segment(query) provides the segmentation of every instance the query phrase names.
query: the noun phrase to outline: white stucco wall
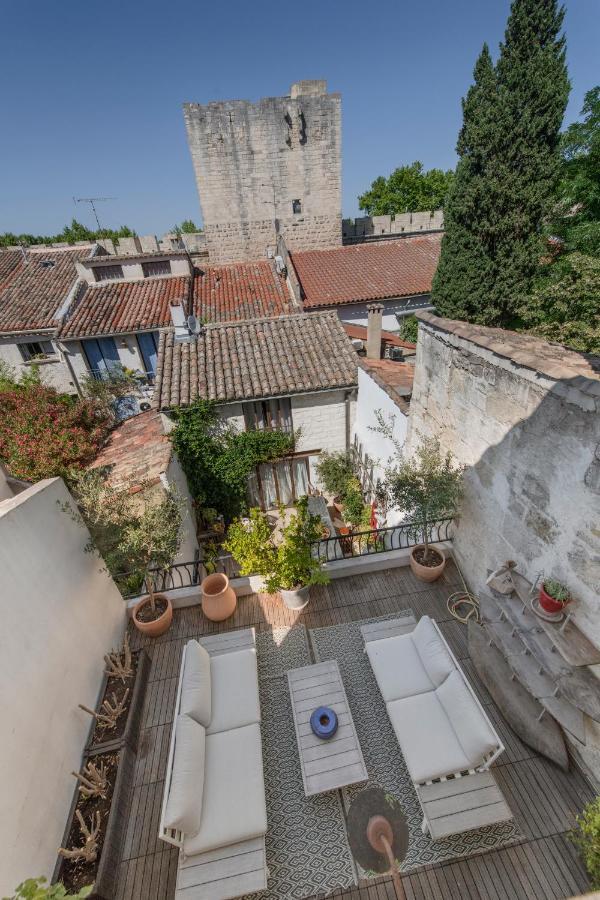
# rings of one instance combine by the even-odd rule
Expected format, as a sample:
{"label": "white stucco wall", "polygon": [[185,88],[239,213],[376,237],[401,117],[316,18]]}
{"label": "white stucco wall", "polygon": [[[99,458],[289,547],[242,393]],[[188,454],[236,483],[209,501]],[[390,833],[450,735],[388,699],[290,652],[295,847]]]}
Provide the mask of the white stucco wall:
{"label": "white stucco wall", "polygon": [[172,487],[181,499],[183,506],[181,530],[181,544],[180,549],[175,559],[175,563],[185,563],[193,561],[196,557],[198,546],[196,535],[196,526],[192,500],[185,475],[176,454],[173,451],[169,465],[165,474],[168,485]]}
{"label": "white stucco wall", "polygon": [[[385,479],[385,467],[398,458],[398,452],[392,440],[370,429],[380,428],[375,413],[380,410],[386,423],[393,424],[393,434],[396,441],[402,446],[405,442],[408,426],[408,418],[398,407],[391,398],[362,368],[358,370],[358,392],[355,421],[353,435],[360,442],[363,458],[366,453],[374,464],[373,475],[375,481]],[[397,524],[402,518],[395,510],[389,510],[387,516],[387,524],[392,525]]]}
{"label": "white stucco wall", "polygon": [[[384,309],[382,319],[382,326],[385,331],[399,332],[399,325],[395,314],[411,314],[416,309],[432,309],[429,295],[420,295],[414,297],[388,300],[384,300]],[[337,314],[341,321],[350,324],[367,326],[368,322],[367,303],[342,304],[336,307]]]}
{"label": "white stucco wall", "polygon": [[3,620],[0,635],[0,708],[2,712],[2,738],[0,742],[0,769],[2,776],[0,831],[0,895],[11,895],[17,884],[27,877],[52,874],[75,786],[71,771],[79,766],[91,718],[77,708],[79,703],[95,706],[103,675],[103,655],[121,642],[125,625],[125,605],[112,579],[101,568],[99,557],[83,552],[90,535],[58,506],[72,500],[61,479],[51,479],[34,485],[13,498],[0,502],[0,594]]}
{"label": "white stucco wall", "polygon": [[[341,451],[347,449],[347,435],[351,435],[355,417],[356,403],[354,396],[355,391],[348,392],[340,391],[329,391],[321,393],[296,395],[291,398],[293,427],[295,431],[301,430],[295,452],[318,451]],[[310,471],[312,484],[319,484],[315,468],[315,459],[311,459]],[[348,433],[346,423],[346,405],[345,398],[347,393],[352,393],[348,405]]]}
{"label": "white stucco wall", "polygon": [[[55,358],[38,362],[40,377],[44,383],[53,387],[62,392],[69,393],[76,393],[75,383],[56,341],[52,341],[57,351]],[[41,334],[37,335],[30,335],[19,340],[0,338],[0,358],[13,368],[18,378],[31,370],[31,363],[25,363],[18,348],[17,343],[26,343],[28,339],[37,340],[51,340],[48,335]]]}

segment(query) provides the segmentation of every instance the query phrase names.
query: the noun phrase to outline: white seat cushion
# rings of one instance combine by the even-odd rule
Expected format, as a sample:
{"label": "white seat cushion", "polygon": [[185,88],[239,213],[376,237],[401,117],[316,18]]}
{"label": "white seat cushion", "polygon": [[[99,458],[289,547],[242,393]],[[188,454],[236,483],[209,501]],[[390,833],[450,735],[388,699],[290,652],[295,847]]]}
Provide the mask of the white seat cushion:
{"label": "white seat cushion", "polygon": [[412,633],[366,643],[366,650],[383,699],[388,702],[434,690],[435,687],[422,663],[412,638]]}
{"label": "white seat cushion", "polygon": [[175,829],[188,834],[195,834],[200,827],[203,803],[203,796],[205,765],[205,728],[187,715],[179,715],[176,722],[175,743],[171,782],[164,820],[165,827]]}
{"label": "white seat cushion", "polygon": [[412,639],[419,655],[422,664],[435,688],[442,684],[451,672],[456,671],[456,666],[450,654],[429,616],[423,616],[411,634]]}
{"label": "white seat cushion", "polygon": [[208,735],[260,722],[260,709],[256,651],[253,647],[233,652],[211,656],[212,716],[210,724],[207,730]]}
{"label": "white seat cushion", "polygon": [[200,831],[193,837],[186,837],[183,848],[185,855],[189,856],[264,835],[267,829],[267,824],[260,727],[257,723],[245,727],[206,736],[206,777]]}
{"label": "white seat cushion", "polygon": [[498,740],[460,674],[458,670],[450,675],[442,685],[436,690],[436,694],[455,730],[470,768],[474,768],[482,764],[486,756],[498,747]]}
{"label": "white seat cushion", "polygon": [[413,783],[420,783],[447,775],[464,771],[471,767],[444,708],[438,699],[436,690],[388,703],[388,713]]}
{"label": "white seat cushion", "polygon": [[180,712],[186,714],[205,727],[209,726],[211,719],[211,663],[209,654],[204,647],[194,640],[190,640],[186,646],[184,670],[182,681]]}

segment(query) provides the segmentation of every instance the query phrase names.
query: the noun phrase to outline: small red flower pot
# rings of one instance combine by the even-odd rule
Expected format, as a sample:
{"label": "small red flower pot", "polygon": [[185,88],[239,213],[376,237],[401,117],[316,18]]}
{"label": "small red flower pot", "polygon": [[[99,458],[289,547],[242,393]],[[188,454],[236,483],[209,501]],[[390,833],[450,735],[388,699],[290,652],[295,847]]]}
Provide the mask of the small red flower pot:
{"label": "small red flower pot", "polygon": [[565,601],[557,601],[548,594],[546,593],[543,583],[540,585],[539,598],[540,605],[544,611],[553,614],[561,612],[566,605],[570,602],[570,598]]}

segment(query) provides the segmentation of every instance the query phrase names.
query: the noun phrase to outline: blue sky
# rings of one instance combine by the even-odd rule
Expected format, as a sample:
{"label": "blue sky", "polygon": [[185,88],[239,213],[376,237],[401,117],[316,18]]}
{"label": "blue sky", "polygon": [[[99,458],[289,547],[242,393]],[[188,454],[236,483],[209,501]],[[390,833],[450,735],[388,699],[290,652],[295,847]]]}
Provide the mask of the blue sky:
{"label": "blue sky", "polygon": [[[256,0],[112,2],[1,1],[0,70],[2,89],[2,135],[0,139],[0,231],[56,232],[75,215],[90,226],[94,223],[87,205],[74,206],[72,196],[109,196],[119,198],[99,206],[102,223],[111,226],[127,223],[141,233],[161,233],[188,216],[200,222],[199,204],[183,124],[181,103],[236,98],[255,99],[287,93],[292,82],[308,78],[327,78],[329,89],[342,92],[344,215],[358,215],[357,195],[379,174],[388,174],[395,166],[421,158],[426,166],[452,167],[460,119],[460,100],[470,83],[473,65],[485,40],[496,53],[504,28],[510,0],[429,0],[425,3],[403,0],[303,0],[299,3]],[[585,91],[600,82],[600,0],[567,0],[568,65],[573,88],[565,121],[577,118]]]}

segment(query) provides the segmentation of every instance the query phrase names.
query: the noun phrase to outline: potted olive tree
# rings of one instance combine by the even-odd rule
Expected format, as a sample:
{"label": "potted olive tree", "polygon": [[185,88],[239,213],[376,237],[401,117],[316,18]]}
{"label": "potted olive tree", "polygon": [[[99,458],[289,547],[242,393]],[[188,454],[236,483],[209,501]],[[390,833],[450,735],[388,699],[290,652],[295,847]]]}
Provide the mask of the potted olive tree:
{"label": "potted olive tree", "polygon": [[309,513],[307,496],[297,500],[296,511],[284,528],[279,542],[275,542],[266,515],[257,509],[252,509],[248,518],[235,520],[230,527],[225,547],[239,564],[241,574],[262,576],[265,590],[270,593],[280,593],[284,604],[291,609],[301,609],[308,603],[310,586],[330,580],[323,570],[323,562],[313,551],[312,545],[321,539],[322,525],[320,518]]}
{"label": "potted olive tree", "polygon": [[451,452],[442,453],[438,438],[425,438],[411,459],[402,458],[398,464],[389,468],[386,473],[386,488],[391,503],[403,512],[415,525],[414,531],[423,541],[411,549],[410,564],[413,573],[422,580],[431,582],[440,577],[447,561],[441,549],[430,547],[430,533],[432,524],[437,520],[455,515],[462,495],[463,468],[455,466]]}

